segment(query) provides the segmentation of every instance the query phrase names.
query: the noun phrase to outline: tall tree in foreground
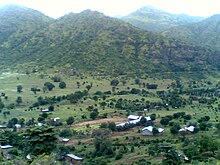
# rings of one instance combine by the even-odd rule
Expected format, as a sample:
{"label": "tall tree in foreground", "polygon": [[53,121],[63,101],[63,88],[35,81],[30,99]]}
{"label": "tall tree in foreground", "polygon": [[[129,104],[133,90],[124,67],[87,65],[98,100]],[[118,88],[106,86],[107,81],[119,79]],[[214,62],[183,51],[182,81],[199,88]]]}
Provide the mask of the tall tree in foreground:
{"label": "tall tree in foreground", "polygon": [[29,155],[28,154],[36,156],[44,154],[49,155],[54,151],[56,150],[56,147],[58,142],[56,134],[53,127],[37,127],[35,128],[27,129],[24,134],[24,141],[25,145],[24,150],[25,155]]}
{"label": "tall tree in foreground", "polygon": [[110,157],[115,154],[114,153],[112,149],[112,145],[110,137],[110,130],[106,129],[96,129],[98,130],[94,130],[92,135],[93,135],[94,139],[95,137],[94,143],[95,149],[94,156],[110,156]]}

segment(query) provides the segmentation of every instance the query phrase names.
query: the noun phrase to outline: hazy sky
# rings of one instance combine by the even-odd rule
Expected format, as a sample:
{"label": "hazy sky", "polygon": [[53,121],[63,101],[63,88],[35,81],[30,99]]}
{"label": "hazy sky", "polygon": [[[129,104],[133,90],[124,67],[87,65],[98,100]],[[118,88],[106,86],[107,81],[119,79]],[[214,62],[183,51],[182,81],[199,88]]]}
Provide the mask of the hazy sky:
{"label": "hazy sky", "polygon": [[177,14],[183,13],[191,15],[200,16],[210,16],[214,14],[220,14],[220,0],[0,0],[0,6],[11,3],[13,3],[21,5],[35,9],[40,11],[51,17],[56,18],[64,15],[70,12],[78,13],[86,9],[96,10],[110,16],[122,15],[126,15],[144,6],[150,5],[162,10]]}

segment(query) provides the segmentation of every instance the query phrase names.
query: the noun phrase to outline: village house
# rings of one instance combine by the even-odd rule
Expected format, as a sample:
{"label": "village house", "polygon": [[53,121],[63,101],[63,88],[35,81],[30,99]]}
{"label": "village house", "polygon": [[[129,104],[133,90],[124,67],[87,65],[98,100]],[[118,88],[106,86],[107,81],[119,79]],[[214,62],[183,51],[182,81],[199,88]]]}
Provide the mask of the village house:
{"label": "village house", "polygon": [[[131,115],[129,115],[128,118],[129,121],[124,123],[117,124],[116,127],[120,127],[121,126],[122,127],[126,125],[124,124],[134,124],[134,125],[138,123],[139,121],[140,123],[140,121],[143,116]],[[148,117],[145,117],[147,121],[151,121],[151,120],[150,116],[146,116]]]}
{"label": "village house", "polygon": [[188,127],[182,128],[178,131],[181,133],[181,132],[185,132],[186,134],[186,132],[193,133],[195,131],[195,127],[194,126],[190,126]]}
{"label": "village house", "polygon": [[82,164],[83,158],[81,158],[75,155],[71,154],[67,154],[66,160],[68,164],[69,162],[70,165],[74,165],[72,164],[76,165],[75,164],[78,165]]}
{"label": "village house", "polygon": [[[150,126],[142,128],[142,135],[147,135],[148,136],[153,135],[153,126]],[[158,134],[161,134],[165,131],[163,130],[165,129],[161,128],[156,129],[158,130]]]}
{"label": "village house", "polygon": [[141,118],[141,116],[133,115],[129,115],[128,118],[128,120],[136,120]]}
{"label": "village house", "polygon": [[49,112],[49,109],[44,109],[42,110],[40,111],[42,112]]}
{"label": "village house", "polygon": [[9,149],[14,147],[10,145],[4,145],[2,146],[1,144],[1,149]]}

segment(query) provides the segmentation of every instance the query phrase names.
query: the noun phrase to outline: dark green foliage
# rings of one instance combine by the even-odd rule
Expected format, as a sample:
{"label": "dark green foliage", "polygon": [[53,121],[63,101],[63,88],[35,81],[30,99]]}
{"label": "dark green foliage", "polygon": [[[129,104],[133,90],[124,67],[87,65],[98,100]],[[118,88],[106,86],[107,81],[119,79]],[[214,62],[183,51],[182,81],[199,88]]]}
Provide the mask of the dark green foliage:
{"label": "dark green foliage", "polygon": [[49,82],[45,82],[44,85],[50,92],[55,86],[53,85],[55,84],[53,84]]}
{"label": "dark green foliage", "polygon": [[130,93],[133,94],[137,94],[141,93],[141,90],[140,89],[132,88]]}
{"label": "dark green foliage", "polygon": [[217,13],[217,15],[214,15],[198,23],[195,23],[190,25],[172,28],[162,33],[165,34],[167,36],[174,38],[180,39],[189,43],[194,43],[192,44],[219,50],[220,50],[219,45],[220,43],[218,39],[220,35],[220,29],[218,28],[219,20],[220,22],[220,17]]}
{"label": "dark green foliage", "polygon": [[182,14],[173,14],[163,11],[160,10],[150,6],[146,6],[148,7],[143,7],[132,13],[126,16],[121,18],[123,20],[139,28],[149,31],[157,32],[162,31],[169,28],[182,25],[186,25],[194,22],[198,22],[202,20],[204,18],[200,17],[195,17]]}
{"label": "dark green foliage", "polygon": [[17,92],[20,93],[22,92],[23,86],[22,85],[18,85],[17,88]]}
{"label": "dark green foliage", "polygon": [[18,96],[16,100],[17,105],[18,104],[20,104],[24,101],[22,101],[22,97],[20,96]]}
{"label": "dark green foliage", "polygon": [[112,156],[114,153],[112,149],[112,145],[111,141],[109,137],[110,133],[109,130],[103,129],[93,130],[93,135],[91,135],[95,138],[94,142],[95,150],[94,155],[97,156]]}
{"label": "dark green foliage", "polygon": [[182,164],[180,157],[177,152],[176,150],[172,149],[168,150],[166,153],[165,151],[164,157],[165,155],[165,159],[163,159],[163,165],[178,165]]}
{"label": "dark green foliage", "polygon": [[56,131],[55,133],[54,128],[50,127],[34,127],[36,128],[27,129],[24,134],[23,136],[25,137],[24,140],[25,145],[24,147],[24,151],[26,155],[28,154],[36,156],[43,154],[50,154],[54,151],[56,150],[57,142]]}
{"label": "dark green foliage", "polygon": [[59,88],[63,89],[66,88],[66,83],[62,81],[62,82],[59,83]]}
{"label": "dark green foliage", "polygon": [[37,92],[40,92],[40,89],[36,88],[37,87],[32,87],[31,90],[35,95]]}
{"label": "dark green foliage", "polygon": [[75,117],[71,116],[67,118],[69,119],[66,120],[67,125],[72,125],[74,122],[74,118]]}
{"label": "dark green foliage", "polygon": [[68,128],[64,129],[59,133],[60,138],[61,137],[69,137],[73,136],[73,133],[71,129],[66,129]]}
{"label": "dark green foliage", "polygon": [[151,114],[150,117],[153,122],[156,118],[156,114]]}
{"label": "dark green foliage", "polygon": [[192,118],[190,114],[186,114],[188,115],[185,115],[182,117],[186,120],[191,120],[191,118]]}
{"label": "dark green foliage", "polygon": [[[43,20],[36,19],[40,14],[26,9],[24,12],[36,13],[35,16],[28,17],[27,21],[20,21],[19,13],[10,16],[6,22],[1,22],[3,28],[5,23],[10,24],[10,17],[17,24],[21,24],[21,26],[15,27],[16,35],[9,35],[12,37],[3,37],[4,44],[0,47],[0,62],[1,66],[7,65],[28,64],[47,67],[62,66],[73,66],[78,70],[91,71],[121,75],[129,72],[138,73],[145,73],[175,71],[200,71],[214,68],[217,63],[219,56],[210,50],[204,49],[173,40],[164,37],[140,30],[122,21],[113,18],[107,17],[100,13],[87,10],[77,14],[69,14],[51,22],[43,14],[39,17]],[[34,25],[29,29],[26,25]],[[40,21],[36,26],[36,20]],[[22,7],[17,10],[24,10]],[[5,34],[0,30],[0,34]],[[26,16],[23,13],[21,17]],[[40,26],[43,24],[48,26]],[[23,30],[22,26],[26,27]],[[153,61],[157,61],[155,64]]]}
{"label": "dark green foliage", "polygon": [[155,135],[159,133],[158,129],[154,127],[153,128],[152,132],[153,134],[154,135]]}
{"label": "dark green foliage", "polygon": [[181,127],[178,123],[174,123],[170,129],[170,133],[173,134],[178,134],[180,129],[181,129]]}
{"label": "dark green foliage", "polygon": [[110,85],[115,86],[117,86],[119,84],[119,80],[115,79],[113,79],[110,83]]}
{"label": "dark green foliage", "polygon": [[95,109],[91,111],[90,114],[90,118],[94,120],[97,118],[98,114],[99,114],[98,109]]}
{"label": "dark green foliage", "polygon": [[87,85],[86,88],[88,91],[93,87],[91,85]]}
{"label": "dark green foliage", "polygon": [[1,111],[5,106],[4,103],[0,100],[0,107]]}
{"label": "dark green foliage", "polygon": [[147,89],[157,89],[158,85],[156,84],[147,84],[146,87],[147,85]]}
{"label": "dark green foliage", "polygon": [[55,76],[51,78],[54,82],[61,82],[62,81],[61,77],[57,76]]}
{"label": "dark green foliage", "polygon": [[116,126],[115,122],[111,122],[109,123],[108,124],[108,128],[112,131],[116,131]]}
{"label": "dark green foliage", "polygon": [[18,124],[18,119],[17,118],[13,118],[9,120],[7,126],[9,128],[13,128],[15,124]]}
{"label": "dark green foliage", "polygon": [[52,105],[51,104],[48,108],[49,111],[54,111],[54,106]]}
{"label": "dark green foliage", "polygon": [[169,124],[170,120],[169,118],[165,117],[161,119],[160,122],[161,124],[166,126],[167,125]]}

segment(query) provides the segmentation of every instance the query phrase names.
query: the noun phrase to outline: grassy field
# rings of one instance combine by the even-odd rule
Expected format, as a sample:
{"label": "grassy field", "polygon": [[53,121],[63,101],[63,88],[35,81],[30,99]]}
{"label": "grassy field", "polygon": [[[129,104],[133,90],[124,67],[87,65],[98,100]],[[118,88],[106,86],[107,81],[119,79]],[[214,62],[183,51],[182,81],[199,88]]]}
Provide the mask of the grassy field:
{"label": "grassy field", "polygon": [[[123,110],[107,106],[101,107],[100,103],[105,102],[108,104],[114,100],[124,99],[131,102],[137,100],[144,102],[162,102],[161,98],[157,95],[157,91],[167,91],[176,90],[169,87],[176,81],[171,79],[154,78],[144,77],[140,78],[141,84],[135,84],[136,77],[129,77],[121,76],[117,77],[97,76],[86,75],[76,76],[71,76],[60,73],[51,69],[50,71],[27,74],[8,73],[0,76],[0,93],[6,94],[0,98],[5,105],[5,107],[0,114],[0,124],[7,124],[8,120],[14,118],[23,118],[27,121],[32,118],[38,119],[39,115],[42,114],[41,109],[47,109],[50,104],[29,109],[32,104],[36,102],[39,97],[46,97],[63,96],[71,94],[77,91],[82,91],[87,90],[86,86],[92,85],[92,88],[88,91],[88,95],[73,105],[68,99],[54,103],[54,112],[48,112],[47,122],[53,118],[58,117],[63,124],[57,128],[58,132],[68,128],[77,134],[70,137],[70,141],[66,145],[75,147],[75,152],[85,156],[90,152],[94,151],[93,139],[90,134],[95,130],[99,128],[101,123],[115,122],[116,124],[126,122],[128,113],[135,114],[143,114],[147,115],[156,114],[156,119],[154,123],[156,127],[161,127],[165,129],[163,135],[153,136],[143,136],[140,132],[141,127],[138,126],[128,130],[120,132],[112,132],[111,135],[112,142],[116,153],[121,152],[122,146],[126,146],[126,151],[120,159],[108,158],[108,164],[114,165],[129,164],[139,164],[143,159],[154,164],[160,164],[162,159],[161,155],[151,157],[148,153],[149,142],[157,139],[162,140],[173,146],[178,150],[182,150],[182,145],[180,142],[180,136],[171,134],[170,131],[171,126],[165,126],[161,125],[160,121],[164,116],[171,115],[178,112],[184,112],[193,116],[188,122],[182,118],[178,119],[173,119],[172,122],[179,123],[183,127],[196,122],[201,118],[209,115],[212,128],[208,128],[210,133],[215,133],[215,124],[219,121],[220,115],[218,109],[219,97],[212,105],[195,102],[177,108],[169,106],[169,109],[162,107],[158,109],[152,108],[144,112],[144,108],[133,112],[128,109]],[[195,89],[206,88],[214,88],[218,82],[218,77],[210,76],[209,79],[204,79],[200,81],[196,80]],[[147,95],[135,94],[118,95],[118,91],[129,91],[133,88],[149,91]],[[96,120],[92,120],[90,117],[89,105],[97,108],[99,113]],[[52,77],[59,76],[66,84],[66,88],[62,89],[59,88],[59,82],[53,82]],[[49,82],[54,83],[55,87],[52,91],[43,91],[44,83]],[[93,100],[94,94],[98,91],[104,92],[109,91],[112,93],[103,98],[103,95],[98,95],[98,100]],[[158,88],[155,90],[143,88],[142,83],[158,84]],[[69,116],[73,116],[75,121],[71,126],[66,126],[66,120]],[[120,83],[116,86],[114,92],[110,83],[112,79],[117,79]],[[187,89],[191,81],[184,78],[180,81],[185,85],[183,89]],[[34,87],[39,88],[41,91],[34,94],[30,89]],[[23,102],[18,105],[16,101],[18,96],[22,97]],[[22,92],[17,92],[17,85],[23,86]],[[183,94],[180,96],[186,100],[189,100],[189,95]],[[7,107],[13,103],[16,107],[12,109]],[[3,114],[7,111],[11,112],[8,116]],[[188,138],[193,138],[193,135],[187,135]],[[126,84],[122,84],[122,80],[126,80]],[[9,96],[6,100],[5,96]],[[211,97],[204,97],[208,99]],[[141,144],[143,140],[143,146]],[[134,149],[131,149],[133,145]]]}

